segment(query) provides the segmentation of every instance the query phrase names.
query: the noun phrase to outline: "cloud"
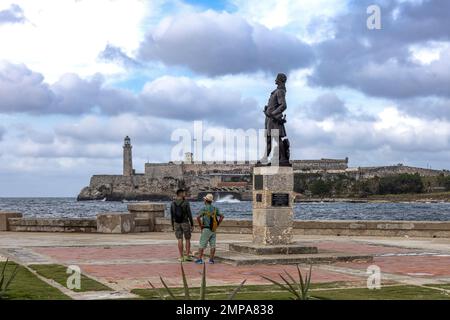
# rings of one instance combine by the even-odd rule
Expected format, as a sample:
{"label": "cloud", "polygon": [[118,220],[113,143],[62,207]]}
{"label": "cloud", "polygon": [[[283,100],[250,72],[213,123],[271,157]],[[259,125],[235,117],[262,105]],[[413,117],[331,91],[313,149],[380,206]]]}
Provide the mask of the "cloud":
{"label": "cloud", "polygon": [[398,104],[398,108],[403,112],[412,116],[420,118],[425,120],[450,120],[450,99],[442,99],[430,97],[431,98],[411,99],[405,100]]}
{"label": "cloud", "polygon": [[121,48],[126,52],[132,52],[138,47],[143,35],[142,24],[145,20],[161,14],[160,7],[162,0],[142,1],[116,0],[77,1],[71,0],[41,0],[37,1],[21,0],[1,0],[0,3],[7,2],[13,2],[20,6],[26,14],[27,23],[1,26],[0,38],[1,48],[0,59],[23,63],[30,68],[43,74],[47,81],[55,82],[65,73],[76,73],[84,78],[98,72],[107,75],[122,75],[127,72],[119,65],[98,60],[98,53],[104,49],[108,43]]}
{"label": "cloud", "polygon": [[0,62],[0,112],[31,112],[42,113],[42,108],[47,108],[53,103],[55,96],[49,85],[44,82],[44,77],[40,74],[32,71],[22,64],[13,64],[5,62]]}
{"label": "cloud", "polygon": [[113,143],[120,144],[124,137],[128,135],[132,137],[133,141],[145,144],[169,144],[171,132],[177,124],[172,121],[162,121],[156,118],[139,116],[130,114],[122,114],[117,116],[107,117],[92,115],[83,116],[78,122],[65,123],[57,125],[54,130],[55,134],[63,139],[67,139],[75,141],[79,143]]}
{"label": "cloud", "polygon": [[[345,153],[349,155],[364,151],[369,155],[380,150],[390,150],[405,156],[414,153],[422,153],[421,160],[427,159],[428,154],[443,153],[450,149],[450,122],[446,120],[426,120],[406,114],[395,107],[386,107],[378,113],[375,121],[356,118],[349,118],[345,121],[331,118],[319,121],[301,117],[293,118],[287,129],[292,131],[291,141],[294,148],[306,148],[318,150],[327,150],[326,153]],[[372,163],[383,164],[383,158],[377,159],[373,158]]]}
{"label": "cloud", "polygon": [[213,86],[204,86],[189,78],[165,76],[146,83],[142,91],[137,94],[127,90],[114,88],[106,86],[102,76],[96,75],[88,79],[83,79],[75,74],[64,74],[58,81],[51,85],[45,83],[42,75],[29,70],[26,66],[4,63],[0,67],[0,96],[5,97],[0,100],[0,113],[61,114],[72,115],[91,114],[116,115],[124,113],[129,113],[167,119],[172,119],[184,121],[203,120],[230,126],[247,128],[255,125],[255,117],[257,110],[257,103],[254,99],[242,97],[240,91]]}
{"label": "cloud", "polygon": [[25,18],[24,13],[21,7],[15,4],[13,4],[7,9],[1,10],[0,13],[0,25],[4,24],[13,23],[24,23],[26,19]]}
{"label": "cloud", "polygon": [[192,13],[166,18],[153,30],[149,33],[141,44],[138,57],[146,61],[160,61],[167,65],[176,66],[184,66],[198,73],[213,76],[254,72],[261,70],[274,73],[281,72],[288,72],[295,69],[307,67],[313,62],[313,53],[310,47],[294,36],[277,29],[271,30],[264,26],[256,23],[252,25],[240,16],[224,12],[220,13],[209,10],[201,13]]}
{"label": "cloud", "polygon": [[349,112],[343,101],[334,93],[328,93],[321,95],[311,104],[309,108],[308,113],[312,119],[319,120],[323,120],[329,118],[342,118],[350,113]]}
{"label": "cloud", "polygon": [[109,44],[107,44],[104,50],[100,52],[99,56],[99,60],[100,59],[104,61],[117,63],[125,67],[130,68],[135,68],[143,66],[136,60],[130,57],[120,48],[116,46]]}
{"label": "cloud", "polygon": [[6,62],[0,63],[0,97],[0,112],[9,113],[54,114],[79,114],[92,112],[96,108],[100,109],[102,113],[115,114],[124,112],[136,105],[135,98],[130,92],[120,89],[108,88],[103,85],[103,79],[100,75],[95,76],[88,80],[82,79],[76,74],[64,74],[57,82],[52,85],[45,83],[42,75],[29,69],[23,64],[13,64]]}
{"label": "cloud", "polygon": [[399,1],[382,2],[381,8],[382,22],[382,30],[369,30],[366,26],[366,9],[373,1],[351,1],[350,11],[335,18],[335,36],[314,46],[318,59],[318,63],[309,79],[310,84],[318,86],[333,87],[346,86],[361,91],[367,95],[397,99],[426,96],[435,96],[450,97],[450,72],[450,47],[444,46],[436,59],[430,63],[420,63],[411,51],[414,46],[420,45],[426,48],[437,42],[449,43],[450,39],[450,21],[447,16],[446,12],[450,12],[450,1],[427,0],[415,2]]}
{"label": "cloud", "polygon": [[228,89],[223,89],[219,87],[208,87],[197,84],[194,80],[184,77],[172,77],[166,76],[157,79],[145,85],[140,96],[140,108],[139,113],[147,114],[158,117],[172,119],[178,119],[187,121],[196,120],[206,120],[216,124],[226,125],[232,127],[240,127],[247,128],[255,125],[255,118],[257,110],[257,102],[253,99],[243,98],[239,92]]}
{"label": "cloud", "polygon": [[89,113],[97,110],[104,114],[117,114],[125,112],[133,111],[137,103],[134,94],[127,90],[105,87],[103,77],[99,75],[95,76],[90,79],[83,79],[75,74],[64,74],[51,88],[55,95],[55,100],[48,112],[53,113],[76,114]]}
{"label": "cloud", "polygon": [[2,126],[0,126],[0,140],[1,142],[6,132],[6,129]]}

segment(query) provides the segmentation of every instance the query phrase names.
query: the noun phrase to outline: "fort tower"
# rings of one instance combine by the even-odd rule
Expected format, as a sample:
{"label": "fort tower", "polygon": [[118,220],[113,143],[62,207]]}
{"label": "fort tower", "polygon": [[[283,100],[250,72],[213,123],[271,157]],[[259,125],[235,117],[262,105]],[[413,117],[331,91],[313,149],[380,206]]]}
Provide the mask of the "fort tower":
{"label": "fort tower", "polygon": [[130,139],[127,135],[124,140],[123,153],[123,175],[126,176],[131,176],[133,175],[132,154],[132,147]]}

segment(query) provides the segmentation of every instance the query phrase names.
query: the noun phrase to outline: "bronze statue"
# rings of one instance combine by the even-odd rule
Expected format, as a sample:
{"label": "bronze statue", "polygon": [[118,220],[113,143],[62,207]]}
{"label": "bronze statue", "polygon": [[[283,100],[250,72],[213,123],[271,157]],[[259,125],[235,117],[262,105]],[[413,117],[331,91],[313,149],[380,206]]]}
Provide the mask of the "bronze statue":
{"label": "bronze statue", "polygon": [[[278,166],[290,166],[289,157],[290,159],[290,144],[287,138],[286,129],[285,130],[286,117],[283,113],[287,108],[285,97],[286,93],[286,89],[285,85],[288,77],[283,73],[279,73],[276,78],[275,83],[278,87],[271,94],[267,105],[264,109],[265,119],[266,141],[266,149],[264,157],[261,161],[263,164],[268,162],[268,158],[272,150],[272,139],[276,139],[278,150]],[[276,161],[274,158],[273,160],[276,165]],[[276,156],[275,152],[274,156]]]}

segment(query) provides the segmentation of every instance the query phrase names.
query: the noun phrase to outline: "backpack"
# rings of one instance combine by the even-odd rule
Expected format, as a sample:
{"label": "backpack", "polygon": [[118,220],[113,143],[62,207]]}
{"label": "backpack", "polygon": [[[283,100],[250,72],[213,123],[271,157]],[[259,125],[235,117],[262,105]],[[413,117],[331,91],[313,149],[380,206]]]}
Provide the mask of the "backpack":
{"label": "backpack", "polygon": [[214,209],[212,213],[207,210],[206,211],[206,216],[210,218],[210,222],[209,227],[210,225],[209,229],[214,232],[215,232],[218,226],[217,211],[217,210],[214,206]]}
{"label": "backpack", "polygon": [[176,223],[183,223],[184,221],[184,214],[182,206],[184,203],[185,202],[181,202],[180,205],[176,205],[178,204],[174,202],[175,207],[174,218],[174,219]]}

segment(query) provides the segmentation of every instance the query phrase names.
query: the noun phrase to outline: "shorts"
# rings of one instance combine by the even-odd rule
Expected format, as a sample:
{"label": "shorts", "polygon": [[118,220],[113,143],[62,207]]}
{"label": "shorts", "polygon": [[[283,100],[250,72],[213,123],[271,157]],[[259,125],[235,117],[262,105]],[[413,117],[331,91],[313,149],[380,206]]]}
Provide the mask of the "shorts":
{"label": "shorts", "polygon": [[190,240],[191,238],[191,226],[189,222],[178,223],[174,222],[174,225],[175,235],[178,240],[182,240],[183,239],[183,235],[186,240]]}
{"label": "shorts", "polygon": [[207,228],[203,228],[202,232],[200,237],[199,246],[201,249],[205,249],[209,242],[209,244],[211,248],[215,248],[216,246],[216,232],[214,232]]}

